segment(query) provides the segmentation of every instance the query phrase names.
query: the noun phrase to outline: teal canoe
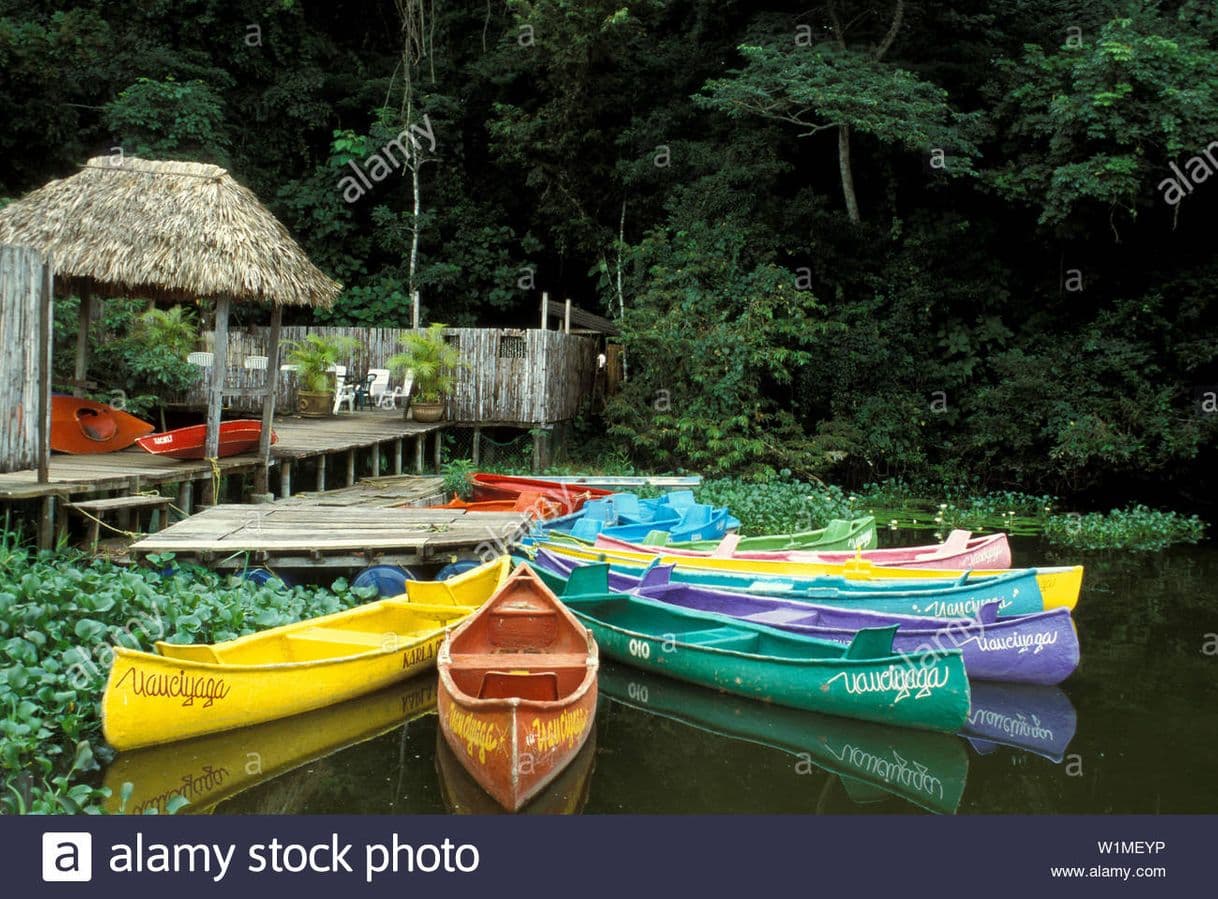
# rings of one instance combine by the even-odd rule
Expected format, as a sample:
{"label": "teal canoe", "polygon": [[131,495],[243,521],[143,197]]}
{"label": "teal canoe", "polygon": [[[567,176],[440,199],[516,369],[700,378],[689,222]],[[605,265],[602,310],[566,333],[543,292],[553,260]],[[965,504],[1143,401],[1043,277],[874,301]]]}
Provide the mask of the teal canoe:
{"label": "teal canoe", "polygon": [[[735,549],[739,552],[790,551],[866,550],[875,548],[878,544],[875,520],[871,515],[850,520],[832,519],[825,528],[793,533],[741,537]],[[645,542],[666,545],[676,548],[703,551],[713,551],[719,544],[720,540],[700,540],[671,542],[665,541],[661,531],[653,540],[651,534]]]}
{"label": "teal canoe", "polygon": [[960,804],[968,771],[968,755],[959,737],[889,726],[750,701],[613,663],[601,667],[599,686],[602,695],[622,705],[718,735],[782,751],[800,759],[794,770],[805,774],[800,765],[813,766],[840,778],[850,796],[867,795],[870,788],[904,800],[938,814],[954,814]]}
{"label": "teal canoe", "polygon": [[589,628],[606,657],[703,686],[790,707],[904,727],[954,733],[962,727],[969,709],[970,693],[961,651],[935,649],[909,656],[893,652],[894,627],[861,630],[848,645],[802,636],[712,613],[697,612],[628,594],[608,592],[608,565],[596,564],[573,571],[562,595],[563,602]]}

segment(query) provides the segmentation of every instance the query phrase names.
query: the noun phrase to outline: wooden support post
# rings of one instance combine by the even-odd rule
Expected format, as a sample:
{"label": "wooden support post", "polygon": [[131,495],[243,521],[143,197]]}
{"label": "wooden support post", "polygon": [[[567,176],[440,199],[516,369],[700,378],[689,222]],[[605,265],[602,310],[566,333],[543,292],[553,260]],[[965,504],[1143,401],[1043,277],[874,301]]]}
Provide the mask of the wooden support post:
{"label": "wooden support post", "polygon": [[292,460],[288,459],[283,459],[280,464],[280,492],[281,498],[287,498],[291,496],[291,488]]}
{"label": "wooden support post", "polygon": [[282,305],[274,304],[271,311],[270,334],[267,355],[266,382],[267,395],[263,398],[262,417],[262,428],[259,445],[259,463],[255,476],[255,492],[261,494],[269,493],[269,473],[271,446],[271,438],[279,374],[279,349],[282,318]]}
{"label": "wooden support post", "polygon": [[318,458],[317,467],[317,492],[323,492],[326,488],[326,479],[327,457],[323,452]]}
{"label": "wooden support post", "polygon": [[38,531],[38,546],[40,550],[48,550],[52,548],[55,513],[55,495],[49,494],[42,498],[41,508]]}
{"label": "wooden support post", "polygon": [[83,397],[85,393],[85,383],[87,379],[89,330],[92,316],[93,304],[92,291],[87,287],[82,287],[80,291],[80,301],[75,366],[75,375],[73,389],[73,395],[77,397]]}
{"label": "wooden support post", "polygon": [[[227,369],[228,332],[230,301],[226,295],[216,299],[212,379],[208,402],[207,426],[204,453],[205,458],[214,459],[218,458],[219,434],[224,384],[226,379]],[[208,483],[205,500],[208,505],[214,505],[220,500],[213,480]]]}
{"label": "wooden support post", "polygon": [[[52,354],[53,330],[52,322],[53,280],[50,264],[47,260],[42,267],[41,291],[39,299],[39,330],[38,334],[39,374],[38,467],[37,480],[41,485],[49,482],[51,400]],[[50,514],[53,521],[53,507]]]}
{"label": "wooden support post", "polygon": [[425,431],[415,436],[415,464],[416,474],[423,475],[423,470],[424,448]]}
{"label": "wooden support post", "polygon": [[188,516],[192,514],[193,490],[193,483],[189,480],[185,480],[179,483],[177,501],[177,505],[184,515]]}
{"label": "wooden support post", "polygon": [[565,301],[564,324],[564,332],[568,334],[570,333],[571,310],[572,306],[571,301],[568,297]]}
{"label": "wooden support post", "polygon": [[540,330],[546,330],[548,325],[548,292],[543,291],[541,296],[540,317]]}
{"label": "wooden support post", "polygon": [[472,462],[476,469],[480,462],[480,438],[481,432],[480,427],[476,426],[473,428],[472,445]]}
{"label": "wooden support post", "polygon": [[380,476],[381,453],[381,446],[379,442],[373,444],[370,449],[371,472],[371,476],[375,478]]}
{"label": "wooden support post", "polygon": [[347,451],[347,477],[346,475],[347,486],[354,485],[356,477],[356,450],[352,448]]}
{"label": "wooden support post", "polygon": [[396,438],[393,443],[393,473],[400,475],[403,469],[403,438]]}
{"label": "wooden support post", "polygon": [[442,429],[437,428],[434,433],[434,461],[435,473],[440,474],[442,467]]}
{"label": "wooden support post", "polygon": [[541,463],[542,453],[541,444],[543,431],[538,427],[534,432],[532,467],[532,473],[539,473],[541,470]]}

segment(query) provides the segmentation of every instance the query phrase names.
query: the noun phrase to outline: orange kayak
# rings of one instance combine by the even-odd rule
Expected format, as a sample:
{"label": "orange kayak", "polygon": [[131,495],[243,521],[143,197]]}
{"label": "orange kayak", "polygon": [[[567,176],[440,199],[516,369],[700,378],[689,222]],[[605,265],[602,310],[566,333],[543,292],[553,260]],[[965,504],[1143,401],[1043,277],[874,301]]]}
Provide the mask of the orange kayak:
{"label": "orange kayak", "polygon": [[438,702],[440,730],[459,761],[477,783],[506,810],[516,812],[551,784],[581,751],[593,727],[597,699],[598,649],[591,635],[527,565],[522,565],[484,606],[448,635],[436,659],[439,676]]}
{"label": "orange kayak", "polygon": [[467,502],[454,495],[453,500],[437,508],[460,509],[471,512],[527,512],[532,518],[541,519],[553,518],[563,514],[561,504],[538,493],[528,492],[506,499],[478,500]]}
{"label": "orange kayak", "polygon": [[560,510],[555,515],[565,515],[578,511],[587,499],[608,497],[613,491],[580,485],[572,485],[541,479],[477,472],[472,475],[475,501],[508,501],[527,494],[538,494],[555,503]]}
{"label": "orange kayak", "polygon": [[140,437],[154,431],[154,425],[108,405],[81,398],[61,395],[52,395],[50,442],[53,451],[74,454],[93,454],[114,452],[129,447]]}

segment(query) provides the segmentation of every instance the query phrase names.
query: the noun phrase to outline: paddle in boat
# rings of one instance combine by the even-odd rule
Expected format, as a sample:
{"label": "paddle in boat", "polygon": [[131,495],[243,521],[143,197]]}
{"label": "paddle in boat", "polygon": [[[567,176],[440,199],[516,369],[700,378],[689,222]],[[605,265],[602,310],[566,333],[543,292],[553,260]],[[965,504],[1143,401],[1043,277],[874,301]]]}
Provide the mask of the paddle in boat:
{"label": "paddle in boat", "polygon": [[50,448],[55,451],[72,454],[94,454],[114,452],[130,446],[140,437],[150,433],[155,429],[153,425],[123,411],[104,404],[85,399],[61,395],[52,395],[50,435]]}
{"label": "paddle in boat", "polygon": [[112,747],[122,750],[180,740],[256,724],[321,708],[401,682],[433,665],[446,631],[469,615],[507,581],[510,561],[504,557],[442,582],[408,581],[403,595],[212,645],[156,643],[157,654],[117,647],[101,704],[103,733]]}
{"label": "paddle in boat", "polygon": [[[877,565],[865,559],[855,559],[843,564],[724,558],[689,558],[667,552],[664,547],[645,547],[648,552],[554,544],[543,542],[538,545],[565,555],[590,561],[622,562],[644,567],[655,558],[666,564],[676,564],[680,570],[684,568],[741,574],[753,577],[783,577],[810,578],[827,575],[872,581],[881,580],[924,580],[983,579],[1025,569],[977,569],[969,570],[927,569]],[[1083,567],[1079,565],[1028,569],[1034,572],[1045,608],[1062,607],[1072,610],[1077,603],[1083,578]]]}
{"label": "paddle in boat", "polygon": [[[136,441],[141,448],[152,454],[180,460],[196,460],[205,458],[206,424],[200,424],[142,437]],[[226,457],[254,451],[258,447],[262,429],[261,420],[233,420],[220,423],[218,457]],[[278,436],[272,431],[271,444],[278,443]]]}
{"label": "paddle in boat", "polygon": [[860,630],[849,645],[803,636],[717,614],[689,610],[635,595],[607,592],[608,565],[600,564],[575,569],[563,594],[563,602],[591,630],[606,657],[694,683],[751,698],[802,709],[908,727],[953,733],[962,726],[969,707],[969,687],[960,650],[934,648],[912,657],[897,653],[891,648],[897,627]]}
{"label": "paddle in boat", "polygon": [[[828,522],[825,528],[793,533],[740,537],[735,549],[741,552],[839,551],[869,550],[877,545],[875,519],[871,516],[863,516],[852,520],[834,519]],[[666,540],[661,543],[671,549],[693,550],[703,552],[715,550],[720,544],[713,540],[681,541]]]}
{"label": "paddle in boat", "polygon": [[636,595],[694,611],[714,613],[741,620],[771,626],[788,632],[848,644],[860,629],[897,626],[893,651],[914,655],[931,648],[959,649],[963,654],[966,672],[970,678],[1047,685],[1058,684],[1074,672],[1080,659],[1077,634],[1069,612],[1062,608],[1026,615],[998,616],[999,601],[986,602],[977,617],[939,618],[889,614],[856,608],[846,609],[774,597],[704,589],[669,581],[673,566],[656,565],[649,569],[632,592]]}
{"label": "paddle in boat", "polygon": [[596,537],[595,545],[604,548],[632,551],[648,551],[651,545],[663,546],[665,553],[693,558],[727,558],[844,564],[855,558],[865,559],[877,565],[939,569],[1009,568],[1012,559],[1006,533],[998,533],[974,538],[968,530],[953,530],[944,543],[934,545],[849,551],[828,551],[786,550],[764,551],[745,549],[744,545],[748,539],[728,534],[717,544],[701,542],[694,548],[687,544],[675,544],[661,539],[644,541],[644,546],[613,538],[612,533],[607,531]]}
{"label": "paddle in boat", "polygon": [[445,739],[474,780],[507,811],[517,811],[554,780],[581,749],[593,725],[597,698],[598,649],[589,632],[560,602],[528,565],[519,567],[492,599],[447,637],[437,659],[440,683],[438,695],[440,725]]}
{"label": "paddle in boat", "polygon": [[[1045,611],[1035,572],[1031,570],[1017,570],[1005,575],[973,579],[966,574],[954,580],[862,580],[836,576],[822,576],[809,578],[755,577],[742,573],[707,571],[676,566],[670,574],[671,582],[720,591],[778,597],[820,605],[912,616],[946,618],[976,617],[986,603],[997,602],[1000,615],[1030,614]],[[537,568],[567,577],[573,569],[594,562],[544,549],[522,547],[522,553],[530,554]],[[628,591],[637,587],[653,562],[638,564],[612,561],[609,578],[611,590]]]}
{"label": "paddle in boat", "polygon": [[[196,814],[211,812],[219,803],[269,780],[376,737],[436,711],[436,679],[433,673],[421,673],[404,683],[315,711],[189,740],[119,753],[105,770],[103,785],[112,791],[104,806],[112,814],[168,813],[170,801],[179,796],[189,803],[179,813]],[[257,765],[251,765],[250,747],[257,747]],[[124,796],[123,784],[130,784],[130,793]]]}
{"label": "paddle in boat", "polygon": [[[815,766],[848,783],[855,783],[899,797],[935,813],[953,814],[958,807],[966,782],[969,756],[959,738],[943,734],[894,727],[752,701],[614,663],[607,663],[601,669],[601,693],[616,703],[707,732],[789,753],[806,766]],[[673,734],[677,743],[684,744],[684,734]]]}

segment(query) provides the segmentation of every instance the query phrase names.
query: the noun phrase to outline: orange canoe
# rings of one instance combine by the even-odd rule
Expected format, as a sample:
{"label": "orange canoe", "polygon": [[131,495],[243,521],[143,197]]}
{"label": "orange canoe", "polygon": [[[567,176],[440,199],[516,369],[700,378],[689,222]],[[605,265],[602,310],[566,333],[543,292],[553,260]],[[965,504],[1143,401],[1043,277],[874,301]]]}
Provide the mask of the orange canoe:
{"label": "orange canoe", "polygon": [[534,519],[546,519],[558,517],[563,514],[561,504],[538,493],[528,492],[522,493],[511,499],[479,500],[468,502],[455,495],[450,502],[437,508],[460,509],[471,512],[526,512]]}
{"label": "orange canoe", "polygon": [[153,431],[154,425],[113,407],[82,398],[60,395],[52,395],[50,442],[51,450],[73,454],[93,454],[114,452],[130,446],[136,439]]}
{"label": "orange canoe", "polygon": [[597,699],[598,648],[590,634],[527,565],[522,565],[488,602],[447,637],[436,659],[439,672],[438,709],[442,734],[456,756],[475,781],[507,811],[518,811],[554,780],[578,754],[593,726]]}
{"label": "orange canoe", "polygon": [[565,515],[578,511],[587,499],[608,497],[613,491],[581,485],[572,485],[540,479],[480,472],[472,474],[475,501],[503,501],[515,499],[525,494],[539,494],[556,503],[560,510],[557,515]]}
{"label": "orange canoe", "polygon": [[[147,452],[180,460],[192,460],[203,459],[206,435],[206,424],[200,424],[143,437],[135,441]],[[262,433],[262,425],[260,420],[234,420],[220,423],[218,457],[226,457],[256,450]],[[272,430],[271,443],[277,443],[277,436]]]}

